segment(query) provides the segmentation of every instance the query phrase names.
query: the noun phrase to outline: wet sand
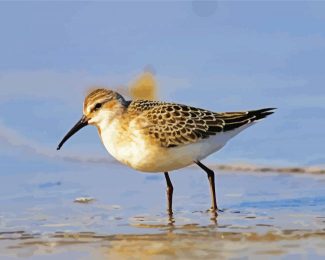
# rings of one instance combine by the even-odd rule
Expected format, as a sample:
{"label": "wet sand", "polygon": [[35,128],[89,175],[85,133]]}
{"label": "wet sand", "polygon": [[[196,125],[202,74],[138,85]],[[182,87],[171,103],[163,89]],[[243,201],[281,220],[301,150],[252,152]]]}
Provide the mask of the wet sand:
{"label": "wet sand", "polygon": [[[209,191],[206,176],[198,169],[191,167],[171,174],[175,189],[175,210],[174,219],[169,219],[165,212],[165,185],[163,176],[140,174],[118,165],[108,165],[94,169],[84,166],[77,171],[67,172],[54,171],[15,175],[0,175],[0,259],[28,258],[40,259],[111,259],[190,258],[204,257],[208,259],[223,258],[242,258],[248,256],[252,258],[281,257],[292,259],[303,257],[318,259],[325,257],[325,176],[320,174],[303,174],[231,172],[217,172],[216,183],[219,206],[223,211],[215,219],[207,210],[210,202]],[[83,201],[76,198],[90,198]]]}

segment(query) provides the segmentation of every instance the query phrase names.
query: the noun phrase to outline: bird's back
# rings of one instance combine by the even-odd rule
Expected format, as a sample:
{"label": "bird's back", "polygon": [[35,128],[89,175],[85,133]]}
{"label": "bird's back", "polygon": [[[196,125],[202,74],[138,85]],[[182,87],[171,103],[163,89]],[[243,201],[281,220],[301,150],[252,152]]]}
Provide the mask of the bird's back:
{"label": "bird's back", "polygon": [[256,121],[264,118],[273,113],[274,108],[269,108],[240,112],[229,112],[217,113],[202,109],[180,104],[155,101],[140,100],[131,102],[128,108],[128,112],[133,113],[138,113],[140,118],[142,118],[148,122],[145,126],[148,130],[148,134],[154,139],[158,140],[162,146],[168,148],[175,147],[196,142],[203,139],[207,139],[212,136],[222,133],[227,133],[236,132],[244,126],[247,126]]}

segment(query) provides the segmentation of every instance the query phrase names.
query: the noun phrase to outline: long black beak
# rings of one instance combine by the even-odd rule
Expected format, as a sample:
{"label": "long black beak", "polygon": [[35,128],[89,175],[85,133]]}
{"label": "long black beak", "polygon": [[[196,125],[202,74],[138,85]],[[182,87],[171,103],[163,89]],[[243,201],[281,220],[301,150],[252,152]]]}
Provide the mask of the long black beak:
{"label": "long black beak", "polygon": [[88,125],[88,119],[84,116],[83,116],[64,137],[60,143],[59,144],[57,148],[57,150],[61,150],[60,149],[67,140],[73,135],[77,132],[84,127]]}

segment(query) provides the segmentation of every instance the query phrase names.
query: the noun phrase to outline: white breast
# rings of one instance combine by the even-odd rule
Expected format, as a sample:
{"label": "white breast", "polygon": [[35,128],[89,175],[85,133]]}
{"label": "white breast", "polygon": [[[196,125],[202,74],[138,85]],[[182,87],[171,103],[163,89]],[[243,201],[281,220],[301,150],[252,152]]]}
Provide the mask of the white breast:
{"label": "white breast", "polygon": [[142,139],[136,138],[137,137],[136,133],[129,134],[127,133],[121,133],[119,125],[117,121],[113,121],[109,126],[101,130],[101,137],[104,145],[108,152],[115,158],[119,161],[128,165],[132,167],[130,162],[134,161],[138,158],[139,160],[139,151],[144,149],[144,143]]}

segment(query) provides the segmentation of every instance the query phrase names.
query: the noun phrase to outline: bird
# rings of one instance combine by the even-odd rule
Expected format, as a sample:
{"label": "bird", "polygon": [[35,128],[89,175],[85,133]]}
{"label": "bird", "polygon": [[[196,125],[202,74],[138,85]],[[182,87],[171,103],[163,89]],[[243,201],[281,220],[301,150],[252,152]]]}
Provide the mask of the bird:
{"label": "bird", "polygon": [[243,130],[260,120],[272,114],[276,108],[267,108],[238,112],[215,112],[182,104],[159,101],[145,100],[127,100],[117,92],[109,89],[99,88],[91,91],[85,98],[83,105],[83,114],[81,118],[62,139],[57,148],[58,151],[68,139],[85,126],[90,125],[97,127],[100,138],[107,151],[118,161],[138,171],[152,173],[163,173],[166,181],[167,209],[169,215],[173,215],[173,185],[169,175],[169,172],[195,164],[201,168],[207,175],[211,194],[211,211],[215,212],[219,210],[217,204],[215,186],[215,172],[201,162],[205,158],[223,148],[228,141]]}

